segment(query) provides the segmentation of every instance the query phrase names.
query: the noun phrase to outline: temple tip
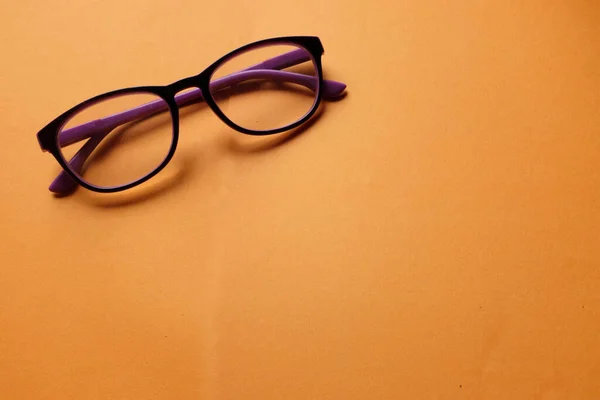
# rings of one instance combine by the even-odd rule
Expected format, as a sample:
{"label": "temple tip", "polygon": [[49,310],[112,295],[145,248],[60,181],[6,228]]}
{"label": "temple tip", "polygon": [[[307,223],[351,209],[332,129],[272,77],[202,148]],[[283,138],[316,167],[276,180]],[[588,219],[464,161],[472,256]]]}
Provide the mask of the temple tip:
{"label": "temple tip", "polygon": [[78,185],[65,171],[62,171],[54,181],[50,184],[49,189],[51,192],[59,196],[64,196],[70,194],[75,191]]}
{"label": "temple tip", "polygon": [[341,97],[344,93],[347,86],[346,84],[340,82],[329,80],[324,80],[323,90],[323,94],[326,99],[335,99]]}

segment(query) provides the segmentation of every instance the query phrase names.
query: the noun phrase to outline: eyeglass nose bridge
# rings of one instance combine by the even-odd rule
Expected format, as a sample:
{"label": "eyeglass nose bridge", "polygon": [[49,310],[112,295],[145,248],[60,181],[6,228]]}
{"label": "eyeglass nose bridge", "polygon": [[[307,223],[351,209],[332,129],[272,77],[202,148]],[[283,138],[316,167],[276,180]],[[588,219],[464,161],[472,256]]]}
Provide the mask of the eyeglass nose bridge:
{"label": "eyeglass nose bridge", "polygon": [[173,96],[182,91],[192,88],[196,88],[201,89],[202,84],[203,80],[202,74],[194,76],[185,78],[177,81],[167,86],[167,87],[171,92]]}

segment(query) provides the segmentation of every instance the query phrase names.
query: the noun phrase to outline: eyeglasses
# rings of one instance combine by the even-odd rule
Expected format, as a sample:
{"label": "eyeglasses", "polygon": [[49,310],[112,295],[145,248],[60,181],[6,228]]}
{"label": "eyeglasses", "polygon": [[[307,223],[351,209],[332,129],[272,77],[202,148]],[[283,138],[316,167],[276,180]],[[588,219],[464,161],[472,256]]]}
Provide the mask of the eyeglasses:
{"label": "eyeglasses", "polygon": [[173,157],[179,137],[179,108],[203,101],[223,122],[235,130],[248,135],[270,135],[293,129],[308,121],[316,112],[323,97],[334,98],[341,96],[347,86],[343,83],[323,79],[321,57],[324,51],[320,39],[316,37],[282,37],[263,40],[246,45],[226,55],[195,76],[183,79],[166,86],[150,86],[121,89],[94,97],[70,109],[52,121],[37,134],[40,147],[54,156],[63,170],[48,188],[56,194],[68,194],[79,185],[96,192],[115,192],[129,189],[146,181],[161,171]]}

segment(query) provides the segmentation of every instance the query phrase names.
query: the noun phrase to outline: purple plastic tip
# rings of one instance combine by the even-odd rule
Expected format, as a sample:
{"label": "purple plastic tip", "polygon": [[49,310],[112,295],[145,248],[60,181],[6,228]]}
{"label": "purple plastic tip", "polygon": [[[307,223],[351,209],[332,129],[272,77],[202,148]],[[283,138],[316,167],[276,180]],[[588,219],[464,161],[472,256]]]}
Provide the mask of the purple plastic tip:
{"label": "purple plastic tip", "polygon": [[325,80],[323,86],[323,96],[328,99],[335,99],[342,96],[347,86],[346,84],[337,81]]}
{"label": "purple plastic tip", "polygon": [[74,191],[77,187],[78,183],[71,178],[65,171],[62,171],[52,183],[49,187],[49,190],[54,193],[60,195],[65,195],[70,193]]}

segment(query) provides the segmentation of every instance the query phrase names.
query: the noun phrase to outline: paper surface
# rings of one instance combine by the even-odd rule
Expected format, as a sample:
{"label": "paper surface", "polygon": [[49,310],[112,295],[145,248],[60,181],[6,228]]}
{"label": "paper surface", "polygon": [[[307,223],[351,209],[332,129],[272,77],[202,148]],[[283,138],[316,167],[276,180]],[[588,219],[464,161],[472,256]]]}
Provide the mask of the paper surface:
{"label": "paper surface", "polygon": [[[310,1],[196,2],[110,0],[99,2],[30,1],[4,3],[1,18],[0,122],[2,134],[0,265],[0,392],[3,399],[507,399],[600,399],[600,5],[593,1]],[[325,104],[319,118],[299,134],[254,139],[232,131],[206,109],[187,115],[180,128],[181,139],[174,161],[151,183],[128,193],[105,195],[79,190],[71,197],[56,199],[46,189],[60,168],[51,155],[41,153],[34,134],[64,110],[94,95],[128,86],[166,84],[195,74],[235,47],[267,37],[304,34],[322,37],[326,77],[347,83],[347,98]]]}

